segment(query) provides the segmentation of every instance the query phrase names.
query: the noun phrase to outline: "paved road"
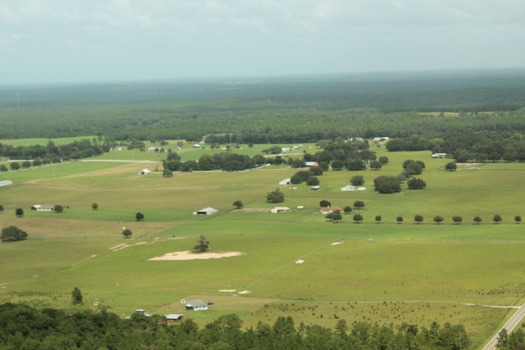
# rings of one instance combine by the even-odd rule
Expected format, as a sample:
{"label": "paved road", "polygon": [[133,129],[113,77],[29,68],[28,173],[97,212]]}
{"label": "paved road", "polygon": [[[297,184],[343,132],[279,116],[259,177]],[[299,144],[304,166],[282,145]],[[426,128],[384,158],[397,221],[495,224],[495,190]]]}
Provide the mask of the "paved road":
{"label": "paved road", "polygon": [[[505,324],[502,328],[502,329],[506,329],[508,333],[512,332],[512,331],[516,326],[520,324],[522,320],[525,316],[525,304],[518,309],[515,313]],[[499,335],[499,331],[498,330],[498,334],[495,335],[483,349],[484,350],[492,350],[496,349],[496,347],[498,340]]]}

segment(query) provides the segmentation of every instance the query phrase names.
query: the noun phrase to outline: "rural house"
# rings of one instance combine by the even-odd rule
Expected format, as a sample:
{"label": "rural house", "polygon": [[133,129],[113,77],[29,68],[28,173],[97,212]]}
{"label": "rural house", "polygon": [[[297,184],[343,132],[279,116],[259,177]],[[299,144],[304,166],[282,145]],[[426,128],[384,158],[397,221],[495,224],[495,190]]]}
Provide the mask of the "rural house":
{"label": "rural house", "polygon": [[31,205],[31,210],[38,211],[45,211],[47,212],[54,211],[54,206],[52,205],[44,205],[36,204],[32,206]]}
{"label": "rural house", "polygon": [[165,314],[165,322],[168,324],[174,323],[183,319],[183,314]]}

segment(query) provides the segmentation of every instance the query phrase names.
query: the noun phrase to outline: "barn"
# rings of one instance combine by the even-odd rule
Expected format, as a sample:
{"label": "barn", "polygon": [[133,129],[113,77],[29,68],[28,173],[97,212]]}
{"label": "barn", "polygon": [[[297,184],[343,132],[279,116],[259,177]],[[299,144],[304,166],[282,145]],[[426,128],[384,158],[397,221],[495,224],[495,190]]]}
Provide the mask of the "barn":
{"label": "barn", "polygon": [[217,213],[218,211],[218,210],[211,207],[206,207],[208,208],[204,208],[197,211],[193,212],[193,215],[212,215]]}

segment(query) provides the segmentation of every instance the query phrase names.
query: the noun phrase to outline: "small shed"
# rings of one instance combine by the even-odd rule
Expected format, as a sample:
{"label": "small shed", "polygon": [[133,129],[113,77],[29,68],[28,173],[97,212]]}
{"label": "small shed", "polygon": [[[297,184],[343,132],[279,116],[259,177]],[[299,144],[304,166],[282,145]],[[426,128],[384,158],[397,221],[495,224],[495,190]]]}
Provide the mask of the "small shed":
{"label": "small shed", "polygon": [[289,178],[285,179],[284,179],[279,182],[279,185],[287,185],[291,184],[291,179]]}
{"label": "small shed", "polygon": [[54,206],[52,205],[47,204],[45,205],[36,204],[32,206],[31,205],[31,210],[36,211],[43,211],[47,212],[54,211]]}
{"label": "small shed", "polygon": [[199,311],[208,310],[208,303],[206,303],[200,300],[192,300],[194,301],[187,302],[185,305],[186,310]]}
{"label": "small shed", "polygon": [[274,214],[285,212],[289,212],[291,211],[289,207],[275,207],[269,211]]}
{"label": "small shed", "polygon": [[4,180],[0,181],[0,187],[4,186],[8,186],[13,184],[14,183],[10,180]]}
{"label": "small shed", "polygon": [[169,324],[172,323],[174,323],[183,319],[184,315],[182,314],[165,314],[165,322]]}
{"label": "small shed", "polygon": [[151,172],[150,170],[145,168],[146,169],[142,169],[139,173],[139,174],[144,175],[150,174]]}
{"label": "small shed", "polygon": [[211,207],[206,207],[208,208],[204,208],[197,211],[193,212],[193,215],[212,215],[217,213],[218,211],[218,210]]}
{"label": "small shed", "polygon": [[308,161],[304,163],[306,164],[305,165],[308,167],[315,167],[313,166],[317,167],[319,166],[318,163],[319,162],[313,161]]}

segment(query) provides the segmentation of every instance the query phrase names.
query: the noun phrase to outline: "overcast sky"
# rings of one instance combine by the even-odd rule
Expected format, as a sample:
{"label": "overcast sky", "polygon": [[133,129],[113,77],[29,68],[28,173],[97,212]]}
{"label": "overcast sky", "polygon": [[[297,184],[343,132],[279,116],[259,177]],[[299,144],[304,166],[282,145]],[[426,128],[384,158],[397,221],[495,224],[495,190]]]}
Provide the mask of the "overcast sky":
{"label": "overcast sky", "polygon": [[525,66],[525,0],[1,0],[0,5],[0,84],[166,79],[197,77],[236,77],[392,71],[477,68],[512,68]]}

